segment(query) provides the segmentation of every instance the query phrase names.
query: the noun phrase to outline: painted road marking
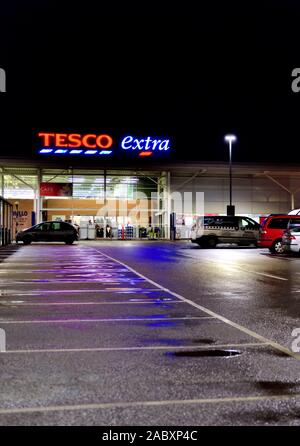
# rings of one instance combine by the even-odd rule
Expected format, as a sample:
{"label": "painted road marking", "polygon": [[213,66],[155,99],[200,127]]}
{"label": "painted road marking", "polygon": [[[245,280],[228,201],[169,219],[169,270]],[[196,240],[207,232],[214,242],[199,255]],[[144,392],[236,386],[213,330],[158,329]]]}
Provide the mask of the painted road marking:
{"label": "painted road marking", "polygon": [[[266,273],[259,272],[251,270],[246,269],[226,262],[223,262],[223,265],[225,265],[231,268],[236,269],[237,269],[246,273],[259,275],[262,276],[284,281],[288,281],[289,279],[283,277],[270,274]],[[207,261],[216,265],[218,265],[218,262],[210,261],[212,260],[207,260]]]}
{"label": "painted road marking", "polygon": [[133,278],[112,278],[105,277],[101,278],[98,278],[94,280],[62,279],[56,278],[50,279],[16,280],[12,279],[8,281],[0,281],[0,286],[23,285],[31,285],[35,284],[39,285],[43,285],[56,284],[54,285],[63,284],[77,284],[75,285],[82,284],[101,284],[105,285],[109,284],[116,285],[120,285],[125,282],[134,285],[137,283],[143,282],[139,279]]}
{"label": "painted road marking", "polygon": [[114,318],[92,319],[71,319],[49,320],[0,320],[0,324],[39,324],[72,323],[85,323],[108,322],[121,322],[144,321],[163,321],[186,320],[192,320],[211,319],[215,319],[215,317],[209,316],[197,316],[193,317],[154,317],[132,318],[131,317],[125,318]]}
{"label": "painted road marking", "polygon": [[105,268],[107,269],[101,268],[100,272],[98,268],[93,270],[90,267],[88,271],[84,268],[61,268],[51,269],[51,267],[43,269],[25,269],[27,270],[21,269],[17,269],[14,267],[10,269],[6,268],[7,269],[0,268],[0,274],[15,274],[13,275],[20,274],[38,274],[42,273],[53,274],[53,275],[58,273],[59,278],[62,273],[62,269],[64,275],[72,276],[74,275],[78,276],[78,275],[82,276],[94,274],[102,276],[103,275],[110,275],[108,276],[114,275],[118,276],[119,274],[124,272],[124,270],[120,270],[109,268],[111,269]]}
{"label": "painted road marking", "polygon": [[165,345],[161,346],[143,346],[121,347],[101,347],[73,348],[45,349],[7,350],[1,353],[10,354],[38,353],[56,353],[99,352],[122,351],[129,351],[152,350],[197,350],[199,349],[204,350],[208,350],[224,348],[226,349],[237,348],[249,348],[254,347],[269,346],[269,343],[263,343],[258,342],[254,343],[248,343],[226,344],[200,345],[191,345],[193,346],[186,345],[176,346],[172,345],[168,346]]}
{"label": "painted road marking", "polygon": [[260,275],[263,276],[275,279],[284,281],[288,281],[289,279],[273,275],[265,273],[258,272],[254,271],[246,270],[239,267],[234,267],[233,265],[233,268],[236,268],[241,270],[247,273]]}
{"label": "painted road marking", "polygon": [[47,294],[63,294],[78,293],[82,294],[87,293],[93,293],[96,295],[99,293],[111,293],[109,292],[117,293],[136,294],[141,293],[141,294],[157,292],[161,292],[161,289],[155,288],[156,289],[142,288],[127,288],[117,287],[119,288],[109,287],[111,288],[97,289],[85,289],[63,290],[31,290],[27,292],[25,291],[19,292],[16,290],[8,290],[6,289],[2,291],[0,287],[0,296],[6,296],[10,294],[17,296],[29,295],[36,296]]}
{"label": "painted road marking", "polygon": [[[108,258],[122,265],[142,278],[146,280],[153,285],[174,296],[182,300],[192,306],[208,314],[213,317],[222,321],[226,324],[237,329],[262,342],[267,343],[275,349],[280,351],[300,361],[300,354],[293,352],[287,348],[276,342],[268,339],[261,335],[249,329],[226,318],[219,314],[212,311],[207,308],[200,305],[188,299],[181,295],[166,288],[154,281],[150,279],[143,275],[124,263],[100,251],[98,251]],[[98,250],[95,248],[91,248],[93,249]]]}
{"label": "painted road marking", "polygon": [[11,305],[16,306],[23,306],[21,307],[30,306],[67,306],[96,305],[94,306],[101,305],[125,305],[132,304],[136,305],[143,304],[150,304],[157,303],[166,304],[173,303],[180,304],[184,304],[185,302],[178,300],[172,300],[167,298],[163,299],[135,300],[114,301],[98,302],[55,302],[51,303],[47,302],[37,303],[32,303],[16,301],[2,301],[0,298],[0,305],[9,306]]}
{"label": "painted road marking", "polygon": [[147,407],[153,407],[175,405],[218,404],[245,402],[270,401],[300,399],[300,394],[277,394],[279,395],[249,396],[230,397],[218,398],[206,398],[198,399],[176,400],[146,401],[121,402],[105,403],[98,403],[66,405],[41,406],[0,409],[0,415],[15,414],[38,412],[38,413],[45,412],[66,411],[89,410],[109,409],[116,408],[126,408]]}
{"label": "painted road marking", "polygon": [[[240,267],[232,263],[227,262],[222,259],[222,265],[225,265],[234,269],[237,269],[250,274],[254,274],[263,276],[268,277],[274,279],[285,281],[288,281],[289,279],[279,276],[271,274],[259,272]],[[201,261],[208,263],[214,264],[215,265],[219,265],[219,263],[213,260],[209,259],[201,259]],[[180,254],[183,255],[189,258],[194,260],[198,260],[198,258],[184,253],[185,254]]]}
{"label": "painted road marking", "polygon": [[[257,339],[262,342],[272,346],[272,347],[298,359],[300,355],[295,354],[281,345],[267,339],[252,331],[247,329],[247,328],[233,322],[216,313],[189,300],[182,296],[167,289],[148,278],[142,275],[135,270],[124,263],[107,255],[107,254],[101,252],[95,248],[91,247],[95,251],[100,253],[100,256],[110,259],[113,262],[121,265],[128,270],[132,272],[149,283],[150,283],[159,289],[187,303],[196,308],[201,310],[207,314],[209,314],[212,318],[216,318],[231,326],[232,326]],[[37,323],[42,321],[16,321],[16,323]],[[6,323],[13,323],[13,321],[6,321]],[[122,319],[122,321],[127,321],[130,319]],[[89,321],[87,322],[95,322],[95,320]],[[73,322],[79,322],[77,319]],[[169,319],[163,318],[164,321]],[[45,323],[49,323],[49,321],[45,321]],[[59,322],[65,322],[64,320]]]}

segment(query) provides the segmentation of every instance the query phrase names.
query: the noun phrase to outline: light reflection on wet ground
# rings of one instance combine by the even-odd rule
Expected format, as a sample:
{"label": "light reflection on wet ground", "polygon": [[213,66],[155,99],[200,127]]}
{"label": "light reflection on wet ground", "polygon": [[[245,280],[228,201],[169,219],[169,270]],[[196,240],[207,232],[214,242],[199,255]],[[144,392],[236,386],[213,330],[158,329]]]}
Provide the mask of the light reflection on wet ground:
{"label": "light reflection on wet ground", "polygon": [[[63,313],[65,319],[73,319],[76,310],[76,319],[80,320],[80,314],[83,314],[82,306],[88,302],[91,308],[97,304],[105,304],[105,313],[109,312],[109,303],[114,310],[118,304],[117,313],[113,310],[113,318],[119,320],[135,321],[148,319],[152,321],[157,318],[160,320],[175,317],[185,318],[185,311],[179,310],[174,312],[174,307],[167,302],[182,302],[148,282],[120,264],[110,260],[92,248],[78,245],[70,247],[55,245],[33,245],[24,248],[12,258],[7,258],[0,269],[0,302],[2,310],[0,320],[23,320],[15,309],[23,307],[24,323],[30,313],[32,320],[47,320],[47,313],[49,321],[60,320]],[[98,310],[92,309],[88,314],[91,321],[98,319],[103,310],[97,305]],[[61,310],[58,314],[58,309],[53,313],[51,309],[55,306]],[[138,307],[139,311],[135,312],[134,307]],[[159,313],[155,314],[155,309],[159,309]],[[74,309],[70,310],[71,304]]]}
{"label": "light reflection on wet ground", "polygon": [[[7,332],[8,350],[23,351],[23,360],[15,353],[4,357],[13,360],[11,372],[6,371],[9,364],[5,362],[0,374],[10,373],[14,378],[1,382],[7,386],[0,396],[0,407],[58,405],[95,401],[95,394],[100,402],[152,399],[166,399],[208,397],[214,392],[218,396],[225,396],[232,379],[230,394],[234,396],[245,381],[256,380],[255,376],[266,374],[266,367],[261,368],[259,362],[250,352],[254,347],[262,356],[265,349],[273,361],[274,355],[268,346],[212,317],[153,284],[116,262],[110,260],[91,246],[80,244],[73,246],[39,244],[20,248],[11,256],[4,258],[0,266],[0,318]],[[221,300],[233,301],[235,305],[250,305],[249,294],[240,289],[229,289],[225,280],[220,290],[203,285],[203,297],[214,301]],[[149,256],[148,261],[167,269],[169,263],[186,262],[186,258],[175,250],[147,245]],[[194,284],[200,277],[203,282],[209,278],[205,273],[205,268],[196,257],[193,261],[199,268],[194,278]],[[241,354],[231,358],[222,355],[231,345],[236,345]],[[281,378],[288,372],[283,358],[278,358],[283,362],[276,369]],[[220,250],[215,259],[221,262],[222,257],[232,261],[231,253]],[[96,382],[85,387],[82,381],[89,376],[96,376]],[[139,261],[145,261],[145,251],[137,249],[136,256]],[[121,350],[135,349],[138,353],[134,358]],[[43,353],[33,354],[30,350],[40,352],[51,348],[46,361]],[[226,268],[219,267],[218,275],[227,274]],[[67,353],[68,350],[82,349],[83,353]],[[187,283],[187,297],[191,299],[189,284]],[[88,349],[94,350],[89,357],[85,356]],[[139,349],[146,349],[142,358]],[[54,352],[60,349],[62,356]],[[253,287],[261,283],[257,280]],[[129,249],[136,250],[133,244]],[[112,416],[111,423],[117,419]],[[265,395],[265,389],[259,390]],[[109,356],[116,350],[116,355]]]}

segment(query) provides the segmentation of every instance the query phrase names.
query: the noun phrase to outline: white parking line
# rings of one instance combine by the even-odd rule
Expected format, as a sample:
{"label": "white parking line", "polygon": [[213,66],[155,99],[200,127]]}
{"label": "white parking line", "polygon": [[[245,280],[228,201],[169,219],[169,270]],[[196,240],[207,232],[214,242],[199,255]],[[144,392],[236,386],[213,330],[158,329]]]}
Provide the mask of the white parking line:
{"label": "white parking line", "polygon": [[111,292],[116,293],[137,294],[141,293],[142,294],[146,293],[161,292],[161,289],[155,288],[156,289],[140,288],[124,288],[120,287],[116,288],[110,287],[112,288],[96,289],[85,289],[63,290],[41,290],[37,291],[31,290],[27,292],[26,291],[18,292],[15,290],[10,290],[6,289],[2,291],[0,287],[0,296],[6,296],[10,294],[17,296],[32,295],[36,296],[48,294],[75,294],[80,293],[78,294],[92,293],[96,295],[99,293],[109,293]]}
{"label": "white parking line", "polygon": [[166,288],[154,281],[150,279],[143,275],[124,263],[100,251],[93,247],[91,248],[99,252],[111,260],[116,262],[122,265],[139,276],[153,285],[181,300],[211,316],[222,321],[226,324],[231,326],[264,343],[268,343],[270,345],[275,349],[280,351],[294,358],[295,359],[300,360],[300,354],[293,352],[287,348],[276,342],[266,338],[263,336],[249,329],[226,318],[219,314],[212,311],[207,308],[200,305],[188,299],[181,295]]}
{"label": "white parking line", "polygon": [[173,303],[180,304],[184,304],[185,302],[178,300],[159,299],[139,300],[129,301],[127,300],[123,301],[89,302],[46,302],[48,303],[42,302],[36,303],[34,302],[30,303],[26,302],[10,301],[2,301],[0,298],[0,305],[8,306],[12,305],[13,306],[19,306],[23,307],[32,306],[81,306],[90,305],[94,306],[101,305],[126,305],[131,304],[135,305],[144,304],[158,304],[156,303],[165,304]]}
{"label": "white parking line", "polygon": [[29,413],[38,412],[36,413],[46,412],[67,411],[90,410],[96,410],[118,408],[154,407],[162,406],[183,405],[221,404],[245,402],[272,401],[298,399],[300,398],[300,394],[278,394],[280,395],[248,396],[231,397],[217,398],[202,398],[198,399],[176,400],[146,401],[119,402],[105,403],[76,404],[72,405],[62,405],[44,406],[28,407],[0,409],[0,415]]}
{"label": "white parking line", "polygon": [[278,276],[273,275],[265,273],[258,272],[249,270],[241,269],[243,268],[235,267],[243,271],[248,273],[253,274],[259,275],[271,278],[284,281],[288,281],[289,279]]}
{"label": "white parking line", "polygon": [[123,282],[129,283],[134,281],[136,279],[123,279],[123,278],[116,280],[107,280],[107,278],[101,279],[101,278],[90,281],[86,280],[82,281],[76,280],[65,280],[57,279],[59,280],[53,279],[47,280],[49,279],[43,280],[26,280],[22,281],[18,280],[14,280],[2,282],[0,278],[0,289],[2,286],[23,285],[27,286],[30,285],[43,285],[48,286],[52,284],[57,285],[72,284],[76,285],[81,284],[90,284],[115,285],[119,285]]}
{"label": "white parking line", "polygon": [[[222,259],[222,264],[232,268],[237,269],[250,274],[254,274],[263,276],[268,277],[274,279],[285,281],[288,281],[289,279],[279,276],[271,274],[259,272],[247,269],[232,263],[227,262],[223,260]],[[210,259],[201,259],[201,261],[208,263],[215,264],[213,265],[218,265],[218,262],[215,261]],[[197,257],[191,256],[188,254],[183,253],[185,254],[180,254],[191,259],[196,260],[197,260]]]}
{"label": "white parking line", "polygon": [[100,272],[98,268],[97,271],[87,271],[84,269],[62,269],[64,268],[51,269],[50,267],[46,269],[38,269],[36,270],[32,269],[28,269],[24,270],[14,268],[10,269],[0,269],[0,274],[6,275],[7,274],[13,274],[14,276],[18,274],[42,274],[46,274],[45,273],[53,275],[58,274],[60,275],[56,277],[61,277],[62,272],[64,276],[74,276],[72,275],[80,276],[84,276],[89,275],[93,273],[97,275],[110,277],[114,275],[119,278],[120,273],[125,272],[122,270],[119,271],[115,269],[103,269],[102,267]]}
{"label": "white parking line", "polygon": [[0,325],[7,324],[46,324],[67,323],[85,323],[108,322],[121,322],[144,321],[160,321],[168,322],[166,321],[185,320],[194,320],[211,319],[215,319],[211,315],[210,317],[206,316],[200,316],[198,317],[159,317],[155,318],[151,317],[137,318],[132,317],[124,318],[113,318],[91,319],[74,319],[38,320],[0,320]]}
{"label": "white parking line", "polygon": [[168,346],[167,345],[161,346],[157,345],[151,346],[143,346],[121,347],[99,347],[75,348],[45,349],[7,350],[0,353],[7,354],[13,354],[36,353],[56,353],[91,352],[130,351],[155,350],[210,350],[240,348],[248,348],[255,347],[268,346],[268,343],[263,343],[257,342],[255,343],[248,343],[226,344],[200,345],[184,345],[176,346],[172,345]]}
{"label": "white parking line", "polygon": [[[289,279],[279,276],[271,274],[260,272],[255,271],[247,269],[237,265],[227,262],[223,262],[223,265],[225,265],[234,269],[237,269],[246,273],[259,275],[262,276],[268,277],[274,279],[285,281],[288,281]],[[209,259],[204,260],[209,263],[211,263],[215,265],[219,265],[217,264],[219,263]]]}

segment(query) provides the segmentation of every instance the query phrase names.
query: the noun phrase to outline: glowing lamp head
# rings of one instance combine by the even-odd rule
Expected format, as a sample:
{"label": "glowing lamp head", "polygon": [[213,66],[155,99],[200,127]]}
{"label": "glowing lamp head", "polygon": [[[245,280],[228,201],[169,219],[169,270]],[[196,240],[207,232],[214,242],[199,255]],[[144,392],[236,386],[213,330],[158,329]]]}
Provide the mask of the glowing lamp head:
{"label": "glowing lamp head", "polygon": [[229,143],[231,143],[236,142],[237,138],[234,134],[227,134],[226,136],[225,134],[224,140]]}

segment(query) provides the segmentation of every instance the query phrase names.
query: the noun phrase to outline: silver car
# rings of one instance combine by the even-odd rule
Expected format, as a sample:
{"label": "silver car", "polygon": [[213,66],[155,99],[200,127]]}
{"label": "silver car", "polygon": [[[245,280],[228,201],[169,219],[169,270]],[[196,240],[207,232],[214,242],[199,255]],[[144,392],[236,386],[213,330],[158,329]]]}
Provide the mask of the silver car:
{"label": "silver car", "polygon": [[286,231],[284,231],[282,238],[282,243],[284,252],[289,252],[300,253],[300,226],[289,227]]}

